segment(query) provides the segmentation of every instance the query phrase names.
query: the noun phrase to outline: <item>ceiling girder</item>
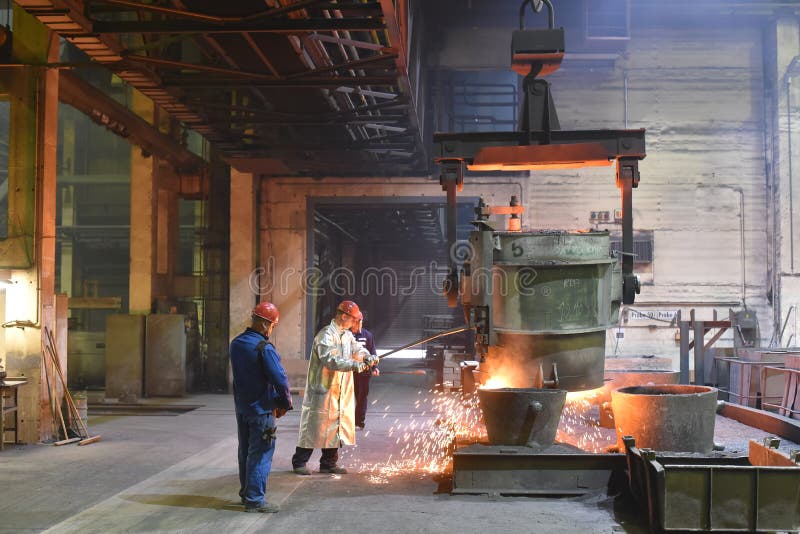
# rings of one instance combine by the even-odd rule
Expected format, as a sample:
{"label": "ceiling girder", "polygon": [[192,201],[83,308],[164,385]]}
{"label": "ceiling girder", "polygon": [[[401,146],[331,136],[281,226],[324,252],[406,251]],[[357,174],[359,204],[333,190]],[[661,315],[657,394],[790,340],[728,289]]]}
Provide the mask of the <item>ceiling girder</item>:
{"label": "ceiling girder", "polygon": [[201,76],[197,75],[191,76],[185,74],[179,77],[163,77],[163,83],[165,87],[195,88],[247,87],[262,87],[266,88],[275,87],[290,88],[313,87],[330,87],[362,85],[395,86],[398,82],[396,76],[334,76],[296,79],[264,80],[246,80],[239,78],[229,78]]}
{"label": "ceiling girder", "polygon": [[372,31],[384,29],[384,23],[380,18],[368,18],[314,19],[273,19],[266,21],[229,23],[224,24],[195,21],[179,20],[105,21],[95,20],[92,24],[91,32],[102,35],[107,34],[130,34],[135,33],[154,34],[212,34],[269,33],[280,33],[295,34],[304,32],[335,31],[345,30],[352,31]]}
{"label": "ceiling girder", "polygon": [[336,3],[325,0],[299,0],[293,4],[258,12],[243,17],[226,17],[211,15],[183,9],[170,8],[153,4],[127,0],[84,0],[90,10],[90,14],[98,12],[92,5],[97,4],[104,4],[137,11],[151,12],[208,22],[225,23],[260,20],[261,19],[294,12],[299,10],[312,8],[319,9],[342,9],[352,12],[380,12],[380,6],[375,2],[368,2],[352,4],[346,4]]}
{"label": "ceiling girder", "polygon": [[[194,0],[173,0],[169,5],[125,0],[15,0],[21,7],[149,98],[158,106],[214,143],[227,158],[243,155],[284,153],[286,164],[305,164],[327,174],[345,153],[352,162],[347,171],[362,175],[397,175],[413,169],[423,173],[429,168],[420,137],[406,66],[402,32],[395,14],[394,0],[360,1],[281,0],[281,6],[241,16],[237,11],[214,5],[214,14],[205,13]],[[286,53],[292,49],[286,44],[298,38],[319,43],[319,56],[310,65]],[[205,57],[201,61],[183,61],[181,40],[196,41]],[[127,50],[116,34],[141,33],[145,45]],[[388,127],[404,131],[402,141],[396,136],[372,137],[376,130],[389,131]],[[343,47],[353,47],[370,55],[342,53]],[[318,158],[318,165],[310,165],[307,158]],[[111,20],[122,15],[129,20]],[[197,91],[208,86],[209,92]],[[282,145],[270,144],[277,139]]]}

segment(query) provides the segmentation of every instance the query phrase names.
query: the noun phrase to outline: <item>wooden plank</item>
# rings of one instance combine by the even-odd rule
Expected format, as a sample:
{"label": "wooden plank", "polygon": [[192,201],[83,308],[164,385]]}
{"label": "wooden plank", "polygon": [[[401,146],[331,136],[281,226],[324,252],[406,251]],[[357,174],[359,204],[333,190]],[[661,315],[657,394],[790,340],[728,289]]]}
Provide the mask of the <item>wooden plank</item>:
{"label": "wooden plank", "polygon": [[122,308],[122,297],[71,297],[69,300],[69,309],[112,309],[117,310]]}
{"label": "wooden plank", "polygon": [[755,440],[750,440],[749,445],[749,461],[753,466],[776,467],[798,467],[798,464],[790,459],[789,457],[778,450],[763,445]]}
{"label": "wooden plank", "polygon": [[798,375],[794,373],[788,373],[786,378],[787,384],[786,390],[782,404],[781,415],[790,417],[794,417],[792,410],[795,409],[798,384]]}
{"label": "wooden plank", "polygon": [[100,435],[96,435],[79,441],[78,446],[82,446],[90,444],[98,441],[103,437]]}
{"label": "wooden plank", "polygon": [[727,330],[727,328],[720,328],[716,334],[705,344],[704,349],[704,350],[708,350],[716,341],[720,339],[720,338]]}
{"label": "wooden plank", "polygon": [[81,438],[77,437],[73,438],[66,439],[53,443],[54,446],[60,446],[76,442],[81,441]]}
{"label": "wooden plank", "polygon": [[[785,416],[789,413],[786,409],[788,406],[788,399],[793,398],[793,394],[791,398],[789,394],[792,385],[794,381],[790,375],[787,380],[785,380],[784,392],[782,401],[781,406],[778,411],[779,414]],[[767,368],[762,369],[762,376],[766,376]],[[763,381],[766,382],[766,380]]]}

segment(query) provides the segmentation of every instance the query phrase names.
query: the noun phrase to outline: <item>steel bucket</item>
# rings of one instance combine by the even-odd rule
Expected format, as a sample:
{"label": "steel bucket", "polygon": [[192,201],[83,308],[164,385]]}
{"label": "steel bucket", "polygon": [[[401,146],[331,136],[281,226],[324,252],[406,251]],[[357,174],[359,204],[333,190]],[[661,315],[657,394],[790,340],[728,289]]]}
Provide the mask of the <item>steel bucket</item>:
{"label": "steel bucket", "polygon": [[566,397],[566,390],[523,388],[499,388],[497,389],[478,389],[478,395],[486,426],[489,440],[491,445],[506,445],[525,446],[537,449],[543,449],[553,444]]}

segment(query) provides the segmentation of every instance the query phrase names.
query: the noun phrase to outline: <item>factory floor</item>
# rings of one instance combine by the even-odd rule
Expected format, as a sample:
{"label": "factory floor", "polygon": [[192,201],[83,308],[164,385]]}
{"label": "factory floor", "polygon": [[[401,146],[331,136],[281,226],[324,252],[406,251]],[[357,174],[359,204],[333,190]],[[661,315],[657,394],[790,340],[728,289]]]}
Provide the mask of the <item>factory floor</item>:
{"label": "factory floor", "polygon": [[[430,376],[415,368],[412,360],[388,360],[382,363],[383,375],[372,380],[366,431],[358,431],[358,446],[344,449],[340,463],[351,470],[351,474],[298,476],[291,472],[291,456],[295,448],[301,398],[295,396],[295,410],[279,421],[278,442],[268,486],[268,500],[283,507],[278,514],[245,514],[238,500],[235,424],[232,399],[227,395],[196,395],[167,402],[199,407],[185,413],[154,411],[146,415],[89,415],[90,434],[102,434],[102,441],[82,447],[71,445],[56,447],[46,444],[8,447],[0,456],[0,533],[49,532],[111,533],[116,532],[285,532],[513,532],[572,533],[647,532],[639,519],[620,500],[601,495],[557,499],[449,495],[446,481],[420,470],[388,473],[365,468],[402,455],[402,444],[388,434],[398,421],[427,417],[419,412],[419,400],[429,395]],[[319,451],[308,465],[317,470]]]}

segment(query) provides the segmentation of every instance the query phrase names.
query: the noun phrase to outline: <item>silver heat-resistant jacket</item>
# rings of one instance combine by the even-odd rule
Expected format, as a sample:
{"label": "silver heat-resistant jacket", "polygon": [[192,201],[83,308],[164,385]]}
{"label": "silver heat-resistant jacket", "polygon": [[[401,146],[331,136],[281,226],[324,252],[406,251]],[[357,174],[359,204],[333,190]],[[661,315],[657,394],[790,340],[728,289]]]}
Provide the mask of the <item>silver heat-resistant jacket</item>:
{"label": "silver heat-resistant jacket", "polygon": [[358,371],[360,363],[352,358],[360,352],[363,358],[370,354],[358,344],[350,331],[341,328],[333,321],[315,336],[312,348],[301,414],[298,446],[305,448],[337,448],[341,445],[351,445],[355,444],[353,371]]}

